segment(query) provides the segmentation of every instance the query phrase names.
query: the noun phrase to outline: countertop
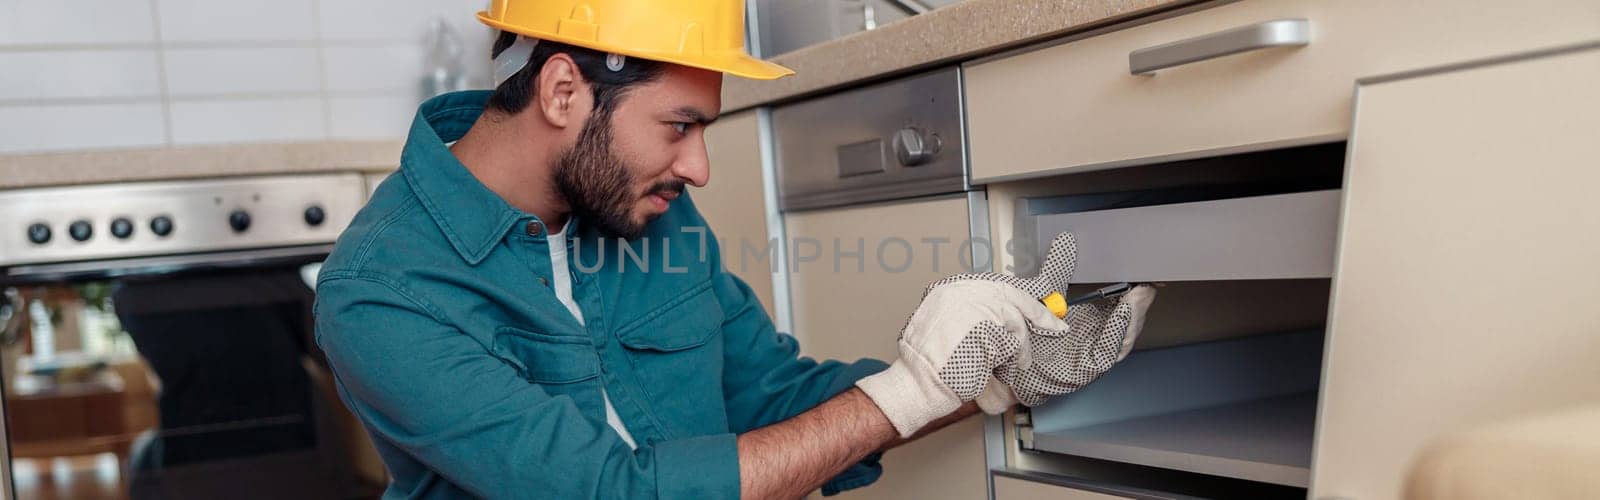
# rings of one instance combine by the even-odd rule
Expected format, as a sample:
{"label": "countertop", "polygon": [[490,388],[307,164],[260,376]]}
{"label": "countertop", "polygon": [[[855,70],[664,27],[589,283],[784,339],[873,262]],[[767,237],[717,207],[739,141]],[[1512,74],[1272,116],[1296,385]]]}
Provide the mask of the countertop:
{"label": "countertop", "polygon": [[150,149],[69,152],[26,155],[0,155],[0,189],[60,185],[249,175],[341,171],[389,171],[398,167],[403,141],[346,141],[205,146]]}
{"label": "countertop", "polygon": [[796,75],[772,81],[725,78],[722,99],[725,113],[831,90],[852,84],[988,55],[1056,37],[1089,30],[1137,17],[1193,4],[1200,0],[966,0],[918,16],[769,58],[796,71]]}

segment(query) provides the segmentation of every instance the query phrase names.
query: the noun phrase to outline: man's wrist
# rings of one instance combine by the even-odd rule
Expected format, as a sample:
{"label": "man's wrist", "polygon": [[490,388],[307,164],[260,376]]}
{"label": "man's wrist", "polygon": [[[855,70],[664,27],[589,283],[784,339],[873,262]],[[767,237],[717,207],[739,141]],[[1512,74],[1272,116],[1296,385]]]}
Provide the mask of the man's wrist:
{"label": "man's wrist", "polygon": [[950,413],[961,405],[961,401],[932,375],[933,370],[925,365],[913,366],[922,360],[913,357],[903,357],[885,370],[860,380],[855,384],[893,426],[901,438],[910,437],[927,424]]}
{"label": "man's wrist", "polygon": [[889,443],[898,439],[899,435],[893,423],[877,404],[859,387],[853,387],[835,397],[853,408],[857,408],[856,414],[863,418],[863,426],[869,429],[870,442],[874,445],[871,449],[876,450]]}

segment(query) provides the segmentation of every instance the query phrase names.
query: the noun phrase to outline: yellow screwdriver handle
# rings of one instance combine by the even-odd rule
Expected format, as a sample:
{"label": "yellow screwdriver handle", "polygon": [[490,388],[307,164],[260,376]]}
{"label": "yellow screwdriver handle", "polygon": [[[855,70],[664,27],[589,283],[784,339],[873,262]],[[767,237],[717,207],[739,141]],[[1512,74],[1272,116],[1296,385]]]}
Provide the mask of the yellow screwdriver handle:
{"label": "yellow screwdriver handle", "polygon": [[1053,292],[1040,300],[1043,304],[1047,306],[1054,315],[1060,319],[1064,319],[1067,315],[1069,307],[1065,298],[1058,292]]}

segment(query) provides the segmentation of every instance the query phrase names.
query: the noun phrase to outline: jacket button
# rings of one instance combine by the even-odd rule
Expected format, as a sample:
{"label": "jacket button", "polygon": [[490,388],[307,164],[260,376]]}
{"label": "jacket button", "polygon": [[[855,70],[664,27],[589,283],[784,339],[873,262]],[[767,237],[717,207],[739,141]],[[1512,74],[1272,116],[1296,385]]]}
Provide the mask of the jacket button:
{"label": "jacket button", "polygon": [[543,224],[538,221],[531,221],[527,223],[526,228],[526,234],[533,236],[538,236],[541,232],[543,228]]}
{"label": "jacket button", "polygon": [[543,277],[538,277],[538,282],[543,286],[549,287],[549,282],[547,278]]}

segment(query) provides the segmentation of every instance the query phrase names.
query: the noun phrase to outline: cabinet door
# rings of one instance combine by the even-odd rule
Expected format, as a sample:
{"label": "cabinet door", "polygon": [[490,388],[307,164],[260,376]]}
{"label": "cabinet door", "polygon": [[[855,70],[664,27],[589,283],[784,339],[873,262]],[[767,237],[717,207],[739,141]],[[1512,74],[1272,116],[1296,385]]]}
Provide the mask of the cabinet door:
{"label": "cabinet door", "polygon": [[1600,172],[1600,43],[1583,47],[1365,82],[1358,86],[1347,170],[1345,209],[1337,258],[1311,491],[1313,498],[1379,499],[1400,496],[1408,467],[1422,445],[1439,435],[1514,416],[1600,400],[1600,218],[1595,192]]}
{"label": "cabinet door", "polygon": [[710,181],[706,187],[693,190],[691,194],[698,209],[718,238],[727,270],[742,279],[750,286],[769,315],[775,314],[772,275],[774,263],[770,260],[740,259],[742,243],[754,248],[767,248],[768,234],[763,183],[763,166],[757,116],[754,110],[722,117],[705,131],[705,140],[711,167]]}
{"label": "cabinet door", "polygon": [[[804,356],[852,361],[865,356],[890,362],[897,358],[896,340],[927,284],[948,275],[966,271],[958,255],[969,233],[967,205],[963,197],[944,196],[861,206],[853,206],[786,213],[785,224],[792,246],[790,278],[795,328]],[[970,418],[891,451],[883,456],[884,474],[875,484],[834,497],[845,500],[907,499],[952,500],[978,499],[986,496],[986,472],[982,418]]]}

